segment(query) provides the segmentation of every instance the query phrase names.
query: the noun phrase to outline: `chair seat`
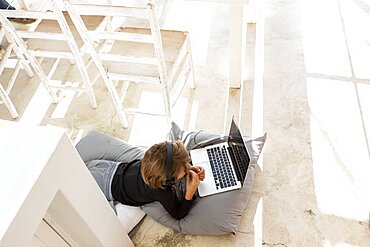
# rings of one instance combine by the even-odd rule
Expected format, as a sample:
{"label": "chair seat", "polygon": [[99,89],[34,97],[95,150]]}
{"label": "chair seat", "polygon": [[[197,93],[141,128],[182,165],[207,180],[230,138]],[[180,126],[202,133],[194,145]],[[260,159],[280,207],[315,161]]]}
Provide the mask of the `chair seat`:
{"label": "chair seat", "polygon": [[[72,33],[69,26],[73,26],[71,21],[67,21],[62,11],[58,6],[55,1],[51,1],[52,10],[48,11],[25,11],[21,10],[9,11],[2,11],[1,21],[4,26],[11,35],[11,43],[15,44],[29,62],[51,96],[53,103],[57,103],[61,100],[58,96],[57,93],[63,90],[71,90],[79,92],[86,92],[90,100],[92,108],[96,108],[97,104],[85,62],[79,50],[83,43],[77,44]],[[14,17],[31,18],[36,19],[32,27],[26,30],[19,28],[8,21],[6,17]],[[78,70],[79,74],[78,78],[68,78],[72,69]],[[68,66],[67,62],[75,65],[67,70],[59,68]],[[55,60],[45,60],[49,63],[41,65],[45,58],[52,58]],[[63,83],[70,80],[74,84]],[[81,83],[76,84],[77,80]]]}
{"label": "chair seat", "polygon": [[[128,122],[125,112],[134,112],[155,115],[159,114],[148,112],[132,111],[122,106],[128,93],[131,82],[141,82],[153,84],[161,90],[165,110],[164,115],[169,125],[171,121],[171,109],[176,102],[190,75],[194,78],[193,68],[189,38],[186,32],[165,30],[160,30],[159,22],[156,11],[156,7],[153,1],[148,1],[146,5],[141,7],[107,5],[99,7],[91,4],[75,4],[65,0],[65,6],[78,32],[86,47],[85,53],[89,54],[108,90],[123,127],[128,127]],[[98,23],[103,16],[105,25],[98,25],[105,28],[94,28],[94,23]],[[146,25],[140,25],[144,21],[149,23],[150,28]],[[196,84],[192,83],[190,87],[194,88]]]}
{"label": "chair seat", "polygon": [[[168,75],[172,73],[175,63],[179,56],[184,55],[180,52],[186,44],[187,33],[181,31],[161,30],[162,42],[166,67]],[[157,64],[150,65],[148,64],[143,64],[123,62],[103,62],[110,70],[111,73],[121,73],[133,75],[149,76],[150,77],[158,78],[158,69]],[[153,47],[153,44],[145,44],[136,42],[122,41],[115,41],[114,45],[109,53],[119,54],[123,54],[126,56],[132,56],[157,59],[156,58]],[[120,31],[122,32],[146,34],[151,32],[149,29],[141,28],[121,28]]]}
{"label": "chair seat", "polygon": [[[70,53],[70,48],[65,41],[51,40],[49,42],[45,42],[45,40],[37,39],[30,39],[27,43],[29,49],[33,50],[56,51],[62,52],[64,51]],[[57,21],[55,20],[42,20],[35,30],[35,32],[56,33],[62,34],[62,31]],[[79,36],[78,32],[75,28],[70,18],[67,13],[64,13],[64,16],[67,22],[71,32],[79,48],[83,47],[83,42]],[[97,28],[104,18],[100,17],[91,17],[87,16],[83,18],[86,23],[88,23],[88,28],[92,30]]]}

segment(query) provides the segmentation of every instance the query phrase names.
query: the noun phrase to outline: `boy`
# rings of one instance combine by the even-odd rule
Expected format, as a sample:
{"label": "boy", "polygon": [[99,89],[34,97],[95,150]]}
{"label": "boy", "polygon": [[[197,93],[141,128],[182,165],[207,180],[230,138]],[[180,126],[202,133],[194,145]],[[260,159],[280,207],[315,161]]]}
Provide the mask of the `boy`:
{"label": "boy", "polygon": [[90,131],[76,146],[77,150],[81,156],[87,167],[108,200],[111,204],[115,201],[128,205],[135,206],[139,206],[156,201],[160,202],[172,217],[176,219],[180,219],[186,216],[190,209],[195,198],[195,194],[200,182],[204,180],[205,174],[204,168],[197,166],[191,166],[189,154],[182,143],[178,141],[172,142],[172,177],[177,184],[180,180],[186,181],[186,190],[183,196],[178,190],[176,185],[169,186],[165,184],[167,177],[166,171],[167,167],[166,142],[159,143],[154,145],[145,152],[139,148],[131,145],[123,141],[96,131]]}

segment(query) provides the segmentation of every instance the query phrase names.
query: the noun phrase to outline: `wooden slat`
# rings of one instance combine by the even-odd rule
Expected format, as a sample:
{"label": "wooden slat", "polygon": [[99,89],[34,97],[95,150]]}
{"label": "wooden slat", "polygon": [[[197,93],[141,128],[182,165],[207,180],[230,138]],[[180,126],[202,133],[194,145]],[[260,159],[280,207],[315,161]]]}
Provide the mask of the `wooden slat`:
{"label": "wooden slat", "polygon": [[17,31],[20,37],[25,38],[41,39],[52,40],[56,40],[65,41],[67,40],[65,35],[61,33],[40,32],[21,31]]}
{"label": "wooden slat", "polygon": [[16,10],[0,10],[0,13],[4,15],[5,17],[10,18],[25,18],[42,19],[57,20],[57,18],[54,14],[53,12],[36,11]]}
{"label": "wooden slat", "polygon": [[156,58],[143,57],[127,56],[116,54],[99,54],[99,58],[103,61],[125,62],[132,63],[139,63],[143,64],[156,65],[157,61]]}
{"label": "wooden slat", "polygon": [[128,17],[147,18],[147,12],[146,8],[131,7],[115,6],[98,5],[90,4],[73,4],[73,8],[81,15],[100,16],[115,16]]}
{"label": "wooden slat", "polygon": [[35,57],[40,57],[55,58],[70,59],[74,59],[74,56],[69,52],[60,52],[54,51],[36,50],[38,51],[33,50],[29,50],[30,53]]}
{"label": "wooden slat", "polygon": [[153,43],[153,39],[151,35],[140,34],[132,33],[117,32],[101,31],[89,31],[89,36],[94,40],[110,39],[114,40],[127,41],[145,43]]}
{"label": "wooden slat", "polygon": [[124,112],[131,113],[140,114],[147,115],[158,116],[162,116],[162,117],[166,116],[166,114],[158,112],[155,112],[145,111],[135,108],[128,108],[124,110],[126,111]]}
{"label": "wooden slat", "polygon": [[108,73],[108,77],[112,80],[122,80],[136,82],[141,82],[153,84],[154,83],[160,83],[159,78],[144,76],[140,76],[130,75],[115,73]]}

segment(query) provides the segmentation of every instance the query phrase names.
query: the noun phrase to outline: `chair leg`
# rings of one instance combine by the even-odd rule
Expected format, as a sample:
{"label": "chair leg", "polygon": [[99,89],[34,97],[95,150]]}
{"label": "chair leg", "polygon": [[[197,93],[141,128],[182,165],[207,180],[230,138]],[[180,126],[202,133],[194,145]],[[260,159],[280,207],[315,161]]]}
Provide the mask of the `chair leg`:
{"label": "chair leg", "polygon": [[125,112],[122,111],[122,105],[120,104],[120,100],[117,92],[115,88],[113,87],[112,80],[108,78],[107,73],[98,55],[92,42],[87,34],[87,30],[78,14],[75,11],[68,3],[65,3],[65,6],[73,21],[76,27],[82,34],[80,35],[84,42],[86,50],[90,54],[91,58],[94,62],[107,88],[113,102],[114,107],[119,117],[120,122],[123,128],[128,128],[128,121]]}
{"label": "chair leg", "polygon": [[55,1],[51,2],[55,10],[55,12],[58,18],[58,23],[64,34],[68,36],[67,42],[75,59],[74,59],[79,71],[82,78],[83,82],[85,85],[85,89],[88,96],[90,100],[91,104],[94,109],[97,108],[97,104],[90,79],[84,62],[81,54],[78,47],[68,26],[68,24],[62,12],[58,7],[58,6]]}
{"label": "chair leg", "polygon": [[11,46],[13,50],[17,57],[18,58],[19,58],[25,70],[29,77],[33,77],[34,75],[34,73],[30,66],[29,62],[28,62],[18,49],[18,47],[17,46],[10,43],[9,46]]}
{"label": "chair leg", "polygon": [[195,74],[193,61],[192,57],[192,53],[191,49],[190,38],[188,34],[186,40],[187,52],[187,56],[189,56],[188,61],[189,59],[189,69],[192,75],[192,79],[190,85],[191,88],[194,89],[195,89],[196,86],[195,81]]}
{"label": "chair leg", "polygon": [[18,48],[15,49],[19,49],[20,53],[25,56],[30,63],[43,84],[50,95],[53,103],[58,103],[59,100],[56,94],[48,85],[48,80],[42,68],[38,62],[36,60],[29,52],[24,41],[19,38],[14,29],[12,25],[8,19],[2,15],[0,15],[0,21],[9,34],[8,36],[10,41]]}
{"label": "chair leg", "polygon": [[8,109],[11,115],[14,119],[18,118],[19,115],[18,115],[17,111],[14,106],[14,105],[8,95],[0,83],[0,98],[1,98]]}
{"label": "chair leg", "polygon": [[159,82],[161,83],[163,97],[164,105],[165,109],[166,121],[169,127],[171,124],[172,119],[171,112],[171,103],[168,88],[167,83],[164,81]]}
{"label": "chair leg", "polygon": [[159,23],[156,14],[155,5],[152,1],[148,1],[147,8],[149,16],[149,22],[154,39],[154,48],[157,60],[158,60],[158,67],[159,75],[163,96],[165,111],[168,128],[171,124],[171,104],[168,83],[168,78],[163,49],[162,42],[162,36],[161,38]]}
{"label": "chair leg", "polygon": [[128,128],[128,122],[126,114],[123,110],[122,107],[121,101],[117,92],[115,88],[113,87],[111,79],[110,81],[109,79],[110,83],[106,85],[110,94],[117,114],[118,114],[119,120],[123,128]]}

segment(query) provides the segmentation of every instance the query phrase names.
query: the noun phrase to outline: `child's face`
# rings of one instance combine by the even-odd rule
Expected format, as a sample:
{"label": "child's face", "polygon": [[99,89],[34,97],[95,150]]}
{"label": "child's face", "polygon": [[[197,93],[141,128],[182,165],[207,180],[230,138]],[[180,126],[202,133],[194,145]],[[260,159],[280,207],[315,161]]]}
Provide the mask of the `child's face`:
{"label": "child's face", "polygon": [[[177,177],[176,180],[179,180],[185,176],[186,176],[187,172],[188,169],[184,168],[182,168],[182,170]],[[187,167],[190,167],[190,163],[187,163]]]}

